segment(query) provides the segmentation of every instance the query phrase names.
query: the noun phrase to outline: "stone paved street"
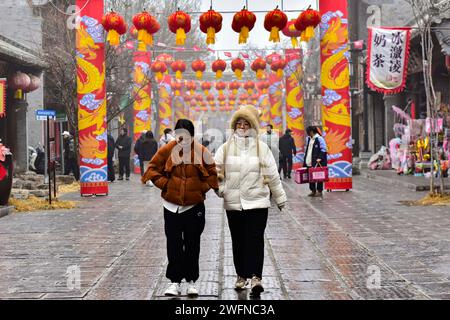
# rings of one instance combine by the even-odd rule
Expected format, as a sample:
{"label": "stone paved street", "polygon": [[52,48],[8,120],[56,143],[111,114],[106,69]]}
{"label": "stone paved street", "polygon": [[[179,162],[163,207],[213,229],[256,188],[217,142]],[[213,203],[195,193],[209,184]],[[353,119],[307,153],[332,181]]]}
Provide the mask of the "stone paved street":
{"label": "stone paved street", "polygon": [[[418,199],[425,194],[356,177],[353,191],[326,193],[323,199],[306,197],[307,187],[288,181],[283,183],[289,199],[287,209],[281,214],[275,206],[271,209],[266,236],[266,249],[262,299],[450,299],[450,211],[448,207],[408,207],[397,201]],[[69,211],[39,212],[23,214],[16,213],[0,219],[0,299],[166,299],[163,294],[167,281],[165,277],[166,253],[162,214],[162,206],[158,190],[140,185],[136,176],[130,181],[117,182],[111,185],[109,197],[80,198],[75,194],[65,196],[80,201],[78,209]],[[248,290],[238,294],[233,288],[235,278],[230,236],[220,200],[210,191],[207,201],[207,224],[202,238],[200,292],[200,299],[249,300]],[[81,273],[80,288],[74,287],[70,270],[77,270],[77,265]],[[379,271],[381,287],[374,287],[369,278],[373,270]],[[184,286],[180,299],[186,299]]]}

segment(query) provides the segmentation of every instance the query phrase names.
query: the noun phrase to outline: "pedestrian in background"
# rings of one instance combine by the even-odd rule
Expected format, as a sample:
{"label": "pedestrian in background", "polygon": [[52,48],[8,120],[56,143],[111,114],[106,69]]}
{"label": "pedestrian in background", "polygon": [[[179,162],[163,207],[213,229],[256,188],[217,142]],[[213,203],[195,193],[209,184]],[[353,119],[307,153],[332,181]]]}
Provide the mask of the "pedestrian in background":
{"label": "pedestrian in background", "polygon": [[[318,127],[313,126],[309,126],[306,131],[307,135],[305,155],[305,164],[308,169],[313,167],[320,166],[327,166],[327,148],[326,143],[324,139],[319,133]],[[311,183],[309,184],[311,192],[308,196],[313,197],[319,196],[320,198],[323,194],[323,181],[318,183]]]}
{"label": "pedestrian in background", "polygon": [[70,173],[73,173],[75,180],[79,181],[80,177],[80,173],[79,168],[77,157],[75,142],[73,137],[68,131],[64,131],[62,135],[63,135],[64,155],[65,166],[65,170],[64,175],[70,175]]}
{"label": "pedestrian in background", "polygon": [[115,146],[115,141],[112,135],[108,133],[107,136],[107,140],[108,146],[107,153],[108,173],[108,181],[113,182],[115,181],[115,176],[114,163],[113,158],[114,160]]}
{"label": "pedestrian in background", "polygon": [[[141,176],[143,176],[147,168],[150,161],[158,151],[158,144],[154,137],[152,131],[147,131],[145,134],[144,139],[139,143],[137,152],[136,152],[139,156]],[[151,187],[153,186],[153,182],[149,181],[148,180],[147,185]]]}
{"label": "pedestrian in background", "polygon": [[173,136],[173,130],[169,128],[166,128],[163,133],[163,137],[162,135],[161,138],[159,142],[159,147],[161,148],[170,142],[175,140],[175,138]]}
{"label": "pedestrian in background", "polygon": [[118,150],[119,164],[119,180],[123,180],[124,174],[126,174],[126,180],[129,180],[130,176],[130,158],[131,152],[132,138],[127,135],[128,131],[126,128],[121,128],[119,137],[118,137],[115,145]]}
{"label": "pedestrian in background", "polygon": [[246,280],[251,278],[251,294],[257,297],[264,289],[261,282],[263,272],[264,254],[264,234],[268,217],[268,209],[271,205],[270,196],[272,191],[274,200],[280,210],[284,208],[287,199],[280,180],[275,159],[267,144],[261,142],[258,138],[259,123],[257,110],[252,106],[243,106],[233,116],[231,122],[231,128],[233,132],[228,141],[218,149],[215,158],[219,180],[219,187],[218,196],[223,198],[232,240],[233,259],[237,275],[235,289],[240,290],[244,289],[246,285]]}
{"label": "pedestrian in background", "polygon": [[287,129],[284,135],[280,138],[279,142],[280,158],[280,166],[279,170],[280,174],[282,169],[284,178],[291,179],[291,175],[293,163],[293,158],[297,152],[294,139],[291,134],[292,134],[292,129]]}
{"label": "pedestrian in background", "polygon": [[166,276],[171,282],[165,292],[166,296],[177,296],[181,293],[180,284],[184,278],[188,283],[187,296],[198,296],[198,290],[195,283],[199,277],[199,266],[200,240],[205,224],[205,207],[204,202],[207,192],[211,189],[218,190],[217,174],[214,162],[208,150],[198,142],[194,140],[195,131],[193,123],[186,119],[179,119],[175,128],[176,140],[170,142],[161,148],[151,160],[147,170],[141,180],[144,184],[150,180],[162,191],[161,195],[163,199],[165,230],[167,245],[168,264],[166,272]]}

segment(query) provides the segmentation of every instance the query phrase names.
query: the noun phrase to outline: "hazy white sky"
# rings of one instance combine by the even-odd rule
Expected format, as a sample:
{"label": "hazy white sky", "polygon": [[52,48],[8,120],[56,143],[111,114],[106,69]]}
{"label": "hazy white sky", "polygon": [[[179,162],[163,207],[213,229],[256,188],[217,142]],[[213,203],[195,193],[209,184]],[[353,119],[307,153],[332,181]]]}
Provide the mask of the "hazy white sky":
{"label": "hazy white sky", "polygon": [[[271,11],[278,5],[281,10],[282,2],[284,11],[295,10],[304,10],[310,5],[315,9],[317,9],[318,0],[248,0],[248,9],[251,11]],[[210,47],[217,50],[226,49],[238,49],[243,46],[238,44],[238,34],[232,30],[231,26],[232,22],[233,14],[227,13],[223,13],[223,19],[222,30],[216,36],[216,44]],[[265,13],[256,13],[257,19],[254,29],[250,32],[249,43],[260,48],[271,47],[275,44],[269,41],[269,32],[265,30],[263,25]],[[220,12],[227,11],[239,12],[247,2],[244,0],[213,0],[213,9]],[[211,0],[202,0],[202,4],[201,11],[206,11],[209,9]],[[298,17],[299,12],[286,12],[289,20]],[[219,52],[219,57],[224,58],[223,53]],[[287,39],[282,34],[280,40]],[[232,52],[234,57],[238,52]]]}

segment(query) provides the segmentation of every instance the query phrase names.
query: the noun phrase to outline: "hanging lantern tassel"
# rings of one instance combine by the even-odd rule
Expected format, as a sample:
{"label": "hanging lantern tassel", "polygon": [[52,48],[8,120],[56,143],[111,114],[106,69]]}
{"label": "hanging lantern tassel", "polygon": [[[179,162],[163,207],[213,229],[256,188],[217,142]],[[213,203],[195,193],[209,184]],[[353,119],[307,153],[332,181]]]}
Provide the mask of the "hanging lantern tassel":
{"label": "hanging lantern tassel", "polygon": [[309,26],[302,32],[301,36],[301,40],[307,42],[314,37],[314,28],[313,26]]}
{"label": "hanging lantern tassel", "polygon": [[215,28],[211,27],[210,27],[208,28],[207,29],[207,37],[206,42],[208,45],[211,44],[215,44]]}
{"label": "hanging lantern tassel", "polygon": [[196,71],[196,77],[199,79],[203,78],[202,77],[202,71]]}
{"label": "hanging lantern tassel", "polygon": [[191,96],[192,95],[194,95],[194,90],[192,88],[190,91]]}
{"label": "hanging lantern tassel", "polygon": [[184,45],[186,38],[185,30],[182,28],[178,28],[176,34],[176,45]]}
{"label": "hanging lantern tassel", "polygon": [[232,92],[235,96],[236,95],[238,91],[237,89],[233,89]]}
{"label": "hanging lantern tassel", "polygon": [[222,70],[218,70],[216,73],[216,79],[221,79],[223,74],[223,71]]}
{"label": "hanging lantern tassel", "polygon": [[204,93],[206,96],[209,95],[209,91],[208,90],[204,90]]}
{"label": "hanging lantern tassel", "polygon": [[176,79],[182,79],[182,73],[179,69],[177,72],[176,70]]}
{"label": "hanging lantern tassel", "polygon": [[258,69],[256,73],[256,75],[258,79],[262,79],[264,76],[264,71],[262,69]]}
{"label": "hanging lantern tassel", "polygon": [[236,77],[240,80],[242,80],[242,70],[238,69],[236,69],[235,72]]}
{"label": "hanging lantern tassel", "polygon": [[245,26],[243,28],[242,26],[239,36],[239,44],[246,43],[248,38],[249,38],[249,28]]}
{"label": "hanging lantern tassel", "polygon": [[176,90],[175,93],[176,96],[179,96],[180,95],[180,91],[178,90]]}
{"label": "hanging lantern tassel", "polygon": [[298,46],[298,41],[297,37],[291,37],[291,41],[293,48],[297,48]]}
{"label": "hanging lantern tassel", "polygon": [[163,74],[161,72],[157,72],[156,74],[156,78],[159,82],[160,81],[163,79]]}
{"label": "hanging lantern tassel", "polygon": [[271,28],[271,32],[270,34],[269,41],[277,42],[281,42],[280,41],[279,31],[280,31],[278,27],[275,26]]}
{"label": "hanging lantern tassel", "polygon": [[276,73],[277,77],[282,78],[283,76],[283,69],[278,69]]}
{"label": "hanging lantern tassel", "polygon": [[109,42],[111,46],[116,46],[120,44],[120,36],[118,32],[116,30],[112,29],[108,31],[107,40]]}

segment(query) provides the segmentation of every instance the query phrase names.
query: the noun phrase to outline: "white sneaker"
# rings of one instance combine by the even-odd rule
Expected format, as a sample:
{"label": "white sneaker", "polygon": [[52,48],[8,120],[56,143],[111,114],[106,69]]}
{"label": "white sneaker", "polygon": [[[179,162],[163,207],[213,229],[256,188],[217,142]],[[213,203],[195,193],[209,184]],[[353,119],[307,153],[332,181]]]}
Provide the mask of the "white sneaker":
{"label": "white sneaker", "polygon": [[153,185],[152,181],[147,181],[146,184],[147,187],[154,187],[154,183]]}
{"label": "white sneaker", "polygon": [[198,289],[197,289],[194,281],[190,281],[188,285],[187,294],[187,295],[192,297],[197,296],[198,296]]}
{"label": "white sneaker", "polygon": [[181,294],[180,285],[179,283],[170,283],[170,284],[166,290],[164,294],[166,295],[164,296],[177,296]]}

